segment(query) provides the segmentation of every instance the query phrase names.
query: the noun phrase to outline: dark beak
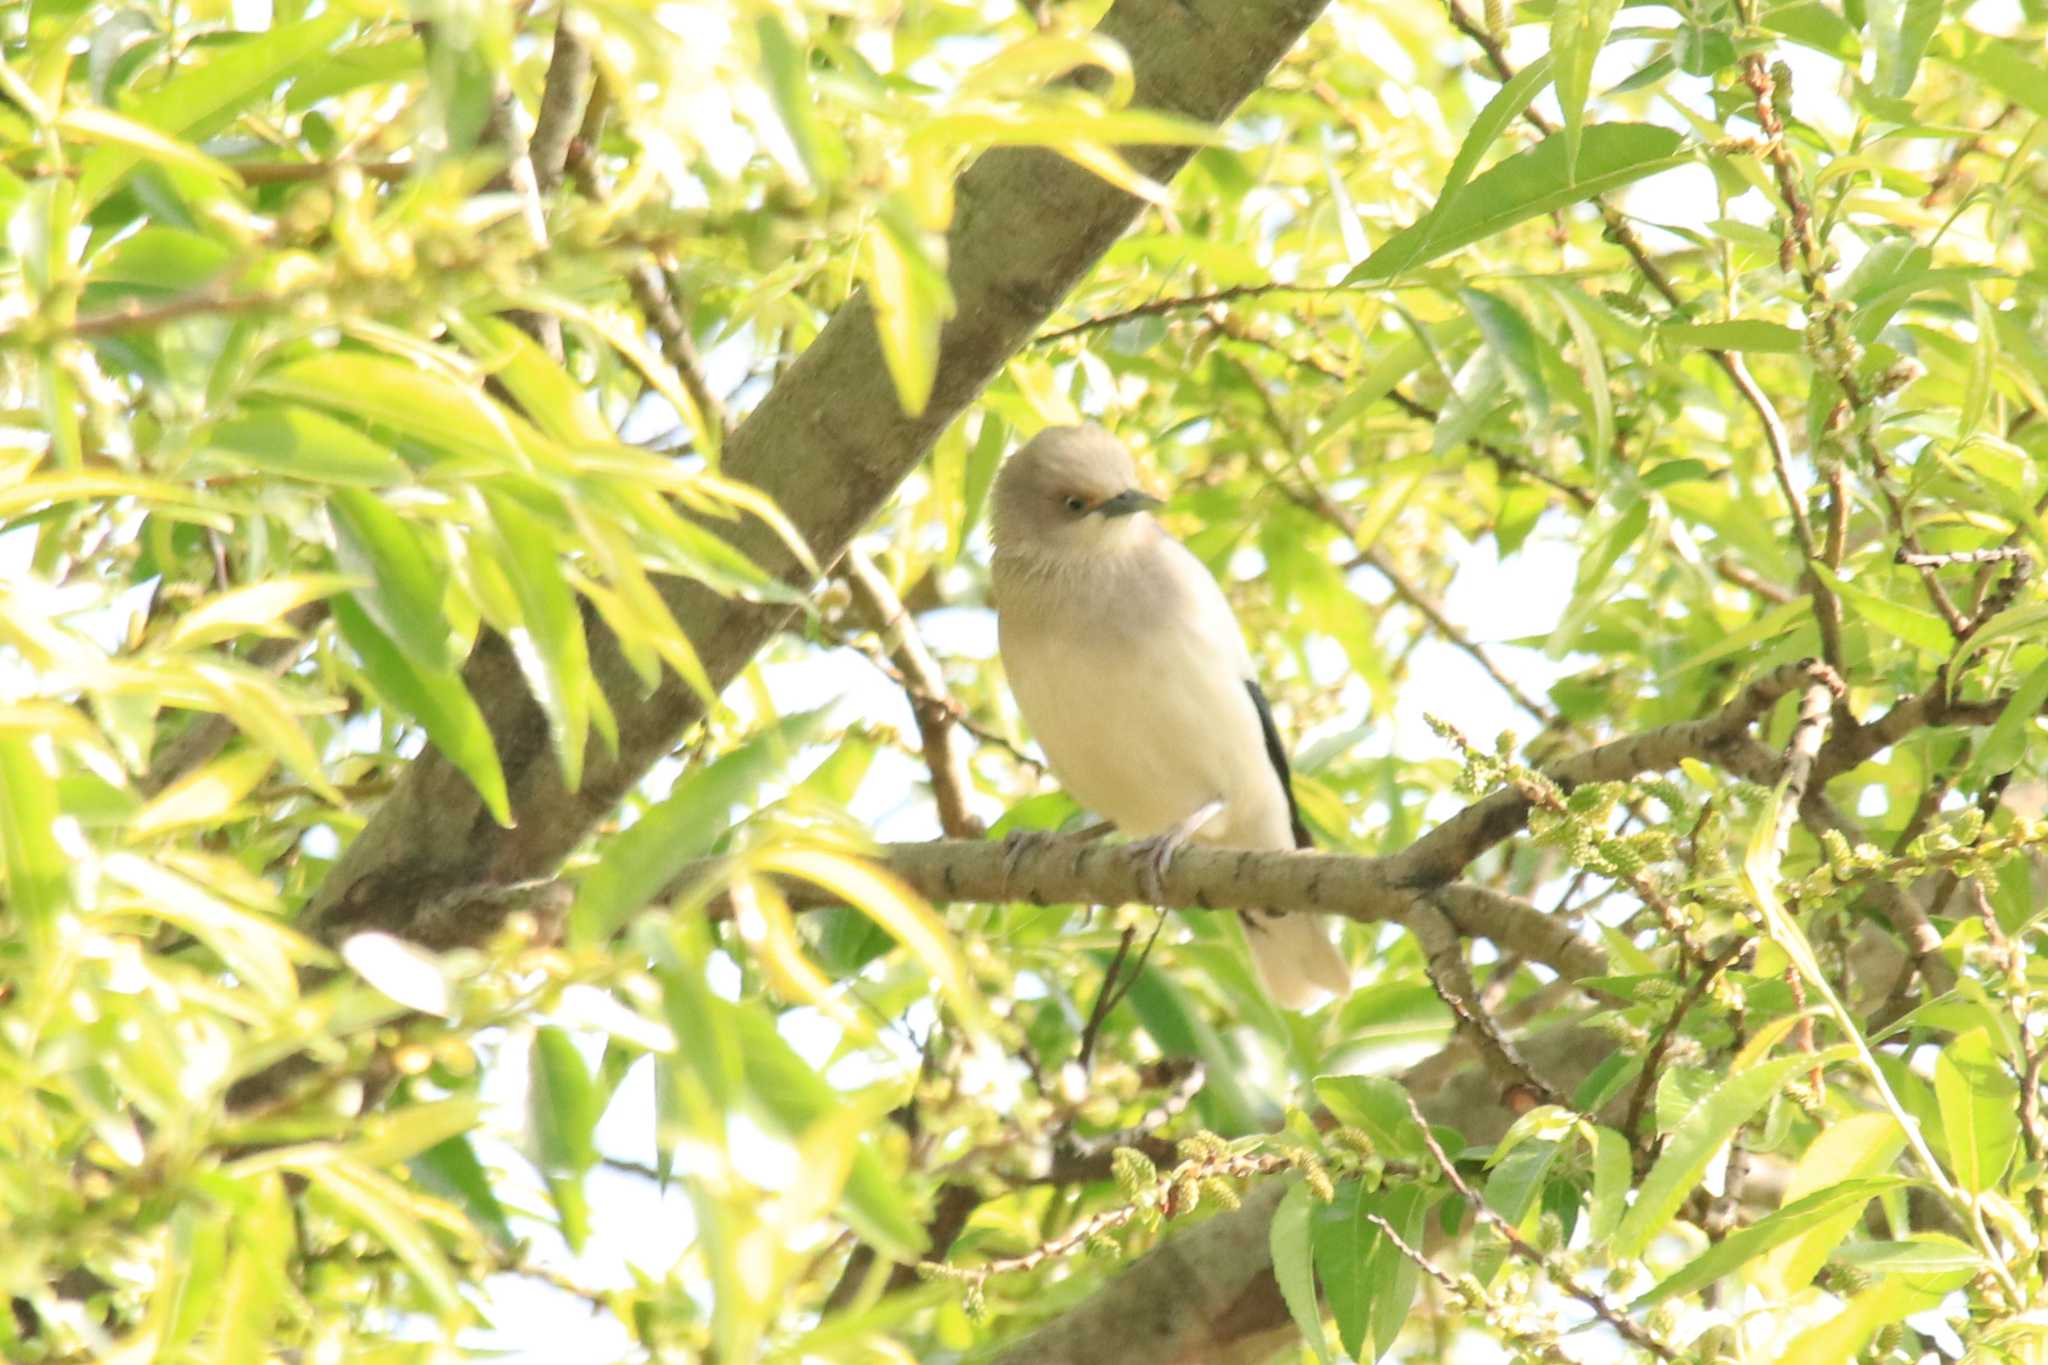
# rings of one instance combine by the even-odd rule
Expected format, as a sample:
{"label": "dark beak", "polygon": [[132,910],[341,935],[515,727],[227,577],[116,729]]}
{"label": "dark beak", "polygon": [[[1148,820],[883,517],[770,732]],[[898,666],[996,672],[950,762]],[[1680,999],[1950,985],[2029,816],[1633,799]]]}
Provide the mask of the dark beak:
{"label": "dark beak", "polygon": [[1141,490],[1133,488],[1124,491],[1100,503],[1095,510],[1107,517],[1120,517],[1164,506],[1163,501]]}

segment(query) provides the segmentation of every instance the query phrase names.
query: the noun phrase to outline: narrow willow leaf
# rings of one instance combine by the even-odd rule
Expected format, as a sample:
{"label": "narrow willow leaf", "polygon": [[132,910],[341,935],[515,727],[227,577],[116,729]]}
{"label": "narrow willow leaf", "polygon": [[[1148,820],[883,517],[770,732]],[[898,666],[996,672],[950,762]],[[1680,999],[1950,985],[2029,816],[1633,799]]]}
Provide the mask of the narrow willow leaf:
{"label": "narrow willow leaf", "polygon": [[1276,1208],[1270,1228],[1269,1240],[1274,1273],[1289,1313],[1321,1365],[1331,1365],[1331,1355],[1316,1290],[1310,1226],[1312,1202],[1306,1183],[1294,1178]]}
{"label": "narrow willow leaf", "polygon": [[789,715],[701,769],[682,775],[668,797],[645,812],[630,827],[608,842],[600,861],[583,877],[569,919],[570,941],[580,944],[603,942],[640,911],[649,908],[686,863],[704,855],[730,827],[734,808],[751,804],[762,785],[782,773],[801,748],[822,733],[828,712],[816,711]]}
{"label": "narrow willow leaf", "polygon": [[2048,661],[2044,661],[2030,672],[2014,690],[2010,700],[1983,741],[1971,765],[1972,774],[1987,776],[2009,770],[2021,761],[2039,733],[2039,718],[2048,703]]}
{"label": "narrow willow leaf", "polygon": [[1940,1303],[1941,1295],[1918,1288],[1910,1280],[1892,1278],[1855,1296],[1838,1314],[1789,1342],[1776,1357],[1777,1365],[1833,1365],[1858,1359],[1863,1349],[1880,1328]]}
{"label": "narrow willow leaf", "polygon": [[283,619],[301,607],[349,587],[349,579],[333,575],[311,574],[270,579],[235,588],[207,599],[177,619],[163,639],[168,648],[188,648],[253,635],[288,638],[293,632]]}
{"label": "narrow willow leaf", "polygon": [[[182,65],[177,74],[157,88],[126,102],[125,115],[131,121],[170,137],[197,143],[204,141],[249,103],[275,87],[296,67],[330,47],[356,19],[346,11],[276,27],[229,46],[193,49],[207,57]],[[144,152],[131,144],[102,147],[86,157],[77,176],[80,203],[96,204],[144,158]]]}
{"label": "narrow willow leaf", "polygon": [[289,926],[227,902],[205,886],[131,853],[115,853],[103,858],[100,868],[109,880],[133,892],[137,899],[135,909],[173,924],[207,946],[239,980],[275,1007],[289,1006],[299,995],[294,959],[309,960],[319,955],[317,949]]}
{"label": "narrow willow leaf", "polygon": [[20,735],[0,735],[0,856],[0,871],[5,871],[8,907],[21,923],[33,944],[48,944],[59,914],[70,905],[70,862],[57,839],[56,826],[61,809],[55,780],[37,754],[35,741]]}
{"label": "narrow willow leaf", "polygon": [[347,1157],[373,1169],[408,1161],[476,1126],[482,1111],[482,1101],[474,1095],[398,1106],[365,1120],[361,1134],[350,1141],[344,1151]]}
{"label": "narrow willow leaf", "polygon": [[1609,1247],[1616,1261],[1637,1258],[1668,1225],[1682,1203],[1698,1185],[1715,1153],[1796,1073],[1817,1064],[1813,1057],[1794,1055],[1766,1061],[1730,1077],[1697,1104],[1671,1136],[1639,1190],[1636,1201],[1622,1221]]}
{"label": "narrow willow leaf", "polygon": [[1986,1030],[1969,1031],[1938,1052],[1935,1063],[1934,1087],[1948,1149],[1948,1164],[1963,1188],[1976,1195],[1996,1188],[2011,1162],[2020,1137],[2018,1084],[2003,1066]]}
{"label": "narrow willow leaf", "polygon": [[1954,648],[1955,640],[1945,622],[1933,613],[1895,601],[1886,596],[1853,586],[1817,560],[1810,566],[1813,572],[1831,587],[1856,615],[1888,634],[1930,654],[1945,657]]}
{"label": "narrow willow leaf", "polygon": [[352,593],[355,603],[406,655],[417,668],[431,673],[451,673],[456,665],[450,625],[441,607],[448,577],[427,550],[418,532],[380,499],[356,488],[333,489],[328,504],[335,535],[335,560],[343,572],[371,584]]}
{"label": "narrow willow leaf", "polygon": [[1793,354],[1804,353],[1804,336],[1798,331],[1779,324],[1753,319],[1734,319],[1720,322],[1696,324],[1668,323],[1657,326],[1655,334],[1659,339],[1676,346],[1721,351]]}
{"label": "narrow willow leaf", "polygon": [[590,696],[597,689],[591,670],[582,616],[561,570],[564,551],[554,531],[512,497],[485,493],[497,534],[494,550],[520,602],[521,618],[507,627],[506,636],[546,718],[565,786],[572,791],[579,789],[591,716]]}
{"label": "narrow willow leaf", "polygon": [[1907,1183],[1899,1177],[1851,1179],[1822,1189],[1790,1203],[1752,1225],[1732,1233],[1630,1303],[1630,1311],[1640,1311],[1670,1297],[1700,1290],[1776,1247],[1821,1227],[1841,1226],[1844,1216],[1853,1221],[1871,1198]]}
{"label": "narrow willow leaf", "polygon": [[311,408],[287,404],[247,405],[239,416],[214,426],[205,443],[210,452],[264,471],[320,483],[378,486],[402,482],[410,477],[410,467],[386,445],[350,425]]}
{"label": "narrow willow leaf", "polygon": [[333,602],[334,615],[344,637],[360,659],[368,682],[399,712],[417,721],[444,756],[466,775],[500,826],[511,827],[512,817],[505,777],[492,736],[478,706],[458,674],[422,672],[350,597],[337,597]]}
{"label": "narrow willow leaf", "polygon": [[956,944],[944,921],[923,899],[894,876],[865,861],[820,848],[776,846],[755,852],[749,860],[760,870],[794,877],[827,889],[867,915],[894,937],[931,973],[950,1006],[972,1025],[979,1026],[987,1014]]}
{"label": "narrow willow leaf", "polygon": [[942,261],[933,256],[943,245],[918,230],[907,210],[899,208],[879,214],[865,235],[860,252],[860,274],[866,286],[885,363],[904,413],[914,416],[923,412],[936,379],[940,330],[955,306]]}
{"label": "narrow willow leaf", "polygon": [[73,104],[58,117],[57,128],[66,135],[79,140],[121,150],[129,155],[131,165],[140,162],[161,166],[176,166],[198,175],[224,189],[235,179],[230,168],[185,142],[102,107]]}
{"label": "narrow willow leaf", "polygon": [[1553,12],[1550,37],[1550,52],[1556,68],[1556,92],[1563,114],[1566,152],[1565,171],[1568,182],[1575,180],[1584,124],[1584,107],[1590,93],[1593,66],[1620,6],[1620,0],[1560,0]]}
{"label": "narrow willow leaf", "polygon": [[563,1235],[573,1251],[581,1248],[589,1233],[588,1210],[583,1191],[583,1179],[596,1160],[595,1127],[602,1110],[599,1093],[573,1041],[561,1029],[545,1025],[536,1031],[531,1054],[530,1121],[541,1159],[542,1173],[556,1199]]}
{"label": "narrow willow leaf", "polygon": [[1513,155],[1473,179],[1455,201],[1392,237],[1347,276],[1345,283],[1376,282],[1492,236],[1527,219],[1601,195],[1661,171],[1692,162],[1692,155],[1678,152],[1682,139],[1678,132],[1649,125],[1614,123],[1584,129],[1575,180],[1567,176],[1563,134],[1551,136],[1535,147]]}
{"label": "narrow willow leaf", "polygon": [[125,833],[131,842],[144,840],[171,830],[196,826],[218,827],[226,822],[239,803],[268,775],[276,763],[273,755],[255,747],[235,750],[185,775],[158,793],[131,817]]}
{"label": "narrow willow leaf", "polygon": [[421,1185],[461,1204],[471,1221],[477,1225],[502,1249],[514,1246],[517,1240],[501,1203],[497,1198],[491,1181],[467,1136],[451,1136],[421,1153],[410,1165]]}
{"label": "narrow willow leaf", "polygon": [[465,1312],[456,1276],[416,1207],[423,1201],[390,1178],[353,1161],[324,1155],[319,1160],[290,1160],[285,1163],[307,1177],[316,1191],[392,1251],[421,1284],[442,1314],[452,1317]]}

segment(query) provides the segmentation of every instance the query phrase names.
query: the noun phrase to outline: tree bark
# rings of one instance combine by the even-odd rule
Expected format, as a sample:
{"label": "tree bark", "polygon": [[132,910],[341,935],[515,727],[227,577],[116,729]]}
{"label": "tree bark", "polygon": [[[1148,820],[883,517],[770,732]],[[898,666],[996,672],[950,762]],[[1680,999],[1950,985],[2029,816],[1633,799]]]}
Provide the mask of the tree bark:
{"label": "tree bark", "polygon": [[[882,358],[866,297],[855,294],[729,439],[722,471],[769,493],[807,539],[819,563],[833,563],[928,449],[1136,217],[1141,202],[1048,151],[1005,149],[982,156],[959,181],[947,259],[958,311],[944,329],[936,384],[927,410],[913,418],[899,409]],[[464,678],[489,722],[510,787],[516,828],[497,827],[466,779],[436,751],[428,748],[343,856],[309,906],[304,924],[327,938],[371,926],[404,935],[417,908],[462,887],[518,881],[549,874],[703,712],[701,700],[673,675],[648,695],[625,662],[611,633],[586,610],[592,665],[619,724],[618,753],[594,745],[582,786],[570,791],[555,762],[544,721],[504,640],[486,635],[468,663]],[[1326,0],[1117,0],[1099,26],[1131,55],[1138,104],[1215,126],[1252,92],[1325,6]],[[690,582],[669,581],[663,594],[715,685],[725,686],[792,614],[790,609],[721,598]],[[753,560],[797,585],[811,578],[766,526],[750,522],[729,534]],[[1128,148],[1131,164],[1155,180],[1169,180],[1192,154],[1188,147]]]}

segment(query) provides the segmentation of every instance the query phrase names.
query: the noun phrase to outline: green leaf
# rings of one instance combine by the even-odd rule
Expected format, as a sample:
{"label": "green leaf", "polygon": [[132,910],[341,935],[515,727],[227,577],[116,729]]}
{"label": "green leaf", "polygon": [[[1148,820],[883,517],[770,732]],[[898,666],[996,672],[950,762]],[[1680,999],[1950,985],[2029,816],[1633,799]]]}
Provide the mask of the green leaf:
{"label": "green leaf", "polygon": [[1753,651],[1759,646],[1778,639],[1809,618],[1812,609],[1810,601],[1802,598],[1779,605],[1745,626],[1724,634],[1713,644],[1671,669],[1666,676],[1672,677],[1733,655]]}
{"label": "green leaf", "polygon": [[1959,23],[1947,26],[1928,50],[1938,59],[1959,67],[1993,87],[2006,98],[2038,116],[2048,117],[2048,83],[2041,79],[2041,57],[2038,40],[2011,40],[1990,36]]}
{"label": "green leaf", "polygon": [[1361,1129],[1370,1137],[1377,1152],[1389,1159],[1414,1158],[1428,1151],[1424,1133],[1416,1123],[1408,1105],[1407,1092],[1395,1081],[1382,1077],[1325,1075],[1314,1078],[1315,1094],[1340,1123]]}
{"label": "green leaf", "polygon": [[358,1163],[321,1152],[311,1159],[286,1158],[283,1164],[304,1174],[320,1194],[387,1246],[414,1275],[444,1315],[454,1316],[465,1308],[455,1275],[421,1217],[423,1200],[389,1178]]}
{"label": "green leaf", "polygon": [[476,703],[458,674],[422,672],[349,595],[332,599],[332,611],[343,636],[360,659],[366,679],[391,705],[420,723],[440,752],[470,780],[494,818],[505,828],[513,824],[506,781],[493,738]]}
{"label": "green leaf", "polygon": [[[1406,1325],[1419,1283],[1420,1267],[1383,1235],[1374,1252],[1370,1275],[1381,1290],[1374,1296],[1371,1328],[1375,1357],[1385,1357]],[[1429,1193],[1419,1184],[1389,1186],[1380,1192],[1377,1211],[1410,1248],[1421,1248]]]}
{"label": "green leaf", "polygon": [[1556,92],[1564,116],[1566,153],[1565,168],[1567,180],[1574,180],[1583,132],[1584,107],[1589,94],[1594,63],[1605,41],[1621,0],[1560,0],[1553,12],[1550,37],[1550,53],[1556,65]]}
{"label": "green leaf", "polygon": [[1923,1233],[1897,1241],[1864,1242],[1842,1247],[1833,1258],[1838,1263],[1857,1266],[1873,1273],[1920,1276],[1962,1275],[1966,1278],[1986,1270],[1987,1266],[1983,1253],[1954,1237],[1937,1233]]}
{"label": "green leaf", "polygon": [[502,1248],[511,1248],[518,1242],[502,1205],[497,1198],[491,1181],[467,1136],[452,1136],[429,1148],[411,1161],[411,1169],[421,1184],[462,1204],[471,1219]]}
{"label": "green leaf", "polygon": [[1974,1195],[1995,1189],[2010,1164],[2020,1137],[2018,1085],[2002,1064],[1986,1030],[1978,1029],[1962,1035],[1938,1052],[1935,1062],[1934,1087],[1948,1150],[1948,1162],[1959,1183]]}
{"label": "green leaf", "polygon": [[1955,645],[1954,638],[1943,620],[1932,613],[1894,601],[1887,597],[1852,586],[1817,560],[1809,566],[1815,574],[1830,585],[1855,614],[1886,633],[1930,654],[1945,657]]}
{"label": "green leaf", "polygon": [[1311,1205],[1311,1233],[1314,1266],[1344,1351],[1354,1359],[1360,1358],[1370,1323],[1376,1283],[1371,1275],[1374,1254],[1384,1235],[1366,1216],[1377,1206],[1376,1194],[1367,1192],[1364,1180],[1352,1179],[1338,1185],[1332,1203]]}
{"label": "green leaf", "polygon": [[536,1031],[531,1052],[529,1119],[536,1140],[542,1173],[555,1197],[563,1234],[572,1251],[580,1249],[588,1233],[588,1211],[583,1192],[583,1180],[596,1158],[594,1131],[602,1110],[599,1094],[575,1044],[562,1029],[545,1025]]}
{"label": "green leaf", "polygon": [[[335,350],[300,357],[266,372],[253,386],[261,392],[378,425],[418,442],[417,451],[476,466],[478,472],[526,468],[526,445],[540,442],[539,433],[489,400],[479,389],[413,363],[355,350]],[[436,467],[434,472],[450,477],[461,470]]]}
{"label": "green leaf", "polygon": [[1539,423],[1547,418],[1549,410],[1549,392],[1543,378],[1536,336],[1519,310],[1499,297],[1477,289],[1459,290],[1460,297],[1475,320],[1487,342],[1501,357],[1511,378],[1530,408],[1532,420]]}
{"label": "green leaf", "polygon": [[312,409],[291,405],[263,405],[246,408],[239,416],[216,426],[207,439],[208,449],[261,470],[322,483],[381,485],[403,482],[410,476],[410,467],[382,443],[345,424]]}
{"label": "green leaf", "polygon": [[380,499],[356,488],[341,488],[332,491],[327,504],[335,534],[335,559],[342,572],[368,580],[371,586],[350,593],[355,603],[405,654],[413,665],[428,673],[451,674],[457,665],[448,621],[441,608],[448,575],[428,552],[419,534]]}
{"label": "green leaf", "polygon": [[1834,1317],[1806,1331],[1783,1348],[1776,1365],[1834,1365],[1860,1358],[1864,1347],[1881,1327],[1938,1304],[1943,1296],[1917,1288],[1910,1281],[1893,1278],[1858,1294]]}
{"label": "green leaf", "polygon": [[860,253],[860,272],[867,289],[884,360],[903,411],[912,417],[923,413],[936,379],[941,328],[954,311],[954,298],[944,270],[942,240],[919,229],[905,207],[893,203],[879,214],[864,237]]}
{"label": "green leaf", "polygon": [[486,492],[485,497],[498,533],[493,546],[518,598],[521,620],[506,625],[505,636],[546,718],[565,786],[572,791],[579,789],[596,685],[591,671],[582,615],[562,572],[563,550],[554,531],[512,497]]}
{"label": "green leaf", "polygon": [[1522,221],[1598,196],[1651,175],[1692,161],[1691,153],[1678,153],[1682,135],[1669,129],[1642,124],[1614,123],[1584,129],[1575,182],[1566,175],[1566,151],[1561,133],[1508,158],[1476,177],[1458,198],[1393,236],[1346,276],[1345,283],[1375,282],[1490,237]]}
{"label": "green leaf", "polygon": [[[297,66],[328,49],[355,20],[353,14],[343,9],[301,23],[280,25],[236,43],[208,48],[194,44],[190,51],[196,59],[181,64],[177,74],[153,91],[124,102],[122,112],[127,118],[167,136],[195,143],[204,141],[250,103],[282,82]],[[145,157],[135,146],[124,144],[99,148],[84,159],[77,178],[80,203],[96,204]]]}
{"label": "green leaf", "polygon": [[1798,354],[1805,350],[1804,336],[1799,331],[1779,324],[1752,319],[1735,319],[1721,322],[1700,324],[1665,323],[1657,327],[1656,336],[1670,344],[1683,347],[1722,351]]}
{"label": "green leaf", "polygon": [[762,785],[781,774],[800,748],[821,736],[829,709],[787,715],[701,770],[683,775],[666,799],[643,813],[633,825],[608,842],[603,857],[582,879],[569,922],[572,943],[596,944],[610,937],[636,913],[649,907],[685,864],[704,855],[730,826],[732,808],[751,803]]}
{"label": "green leaf", "polygon": [[[1785,1195],[1787,1208],[1849,1180],[1873,1179],[1890,1171],[1905,1145],[1906,1137],[1890,1114],[1861,1113],[1839,1120],[1823,1129],[1800,1157],[1792,1173]],[[1795,1232],[1783,1247],[1775,1249],[1753,1279],[1765,1293],[1785,1300],[1807,1288],[1829,1255],[1859,1224],[1859,1209],[1843,1209],[1803,1232]]]}
{"label": "green leaf", "polygon": [[1868,0],[1868,22],[1876,41],[1877,55],[1874,89],[1887,98],[1904,98],[1912,88],[1922,58],[1942,16],[1943,0]]}
{"label": "green leaf", "polygon": [[49,944],[59,915],[70,905],[70,861],[57,842],[55,826],[61,810],[54,779],[37,756],[35,743],[25,736],[0,734],[0,872],[5,872],[8,907],[35,944]]}
{"label": "green leaf", "polygon": [[1817,1227],[1838,1221],[1843,1212],[1855,1216],[1874,1196],[1905,1185],[1903,1178],[1886,1176],[1850,1180],[1812,1193],[1788,1204],[1750,1226],[1732,1233],[1630,1303],[1630,1311],[1640,1311],[1670,1297],[1700,1290],[1774,1248]]}
{"label": "green leaf", "polygon": [[[1572,281],[1544,281],[1545,291],[1565,316],[1583,379],[1587,401],[1586,428],[1580,438],[1590,468],[1596,478],[1603,474],[1614,450],[1615,430],[1612,392],[1603,350],[1588,310],[1589,305]],[[1510,553],[1499,524],[1505,517],[1496,520],[1496,535],[1504,541],[1503,553]],[[1549,500],[1545,495],[1537,506],[1546,508]],[[1514,490],[1524,495],[1529,490]]]}
{"label": "green leaf", "polygon": [[2011,770],[2032,748],[2030,741],[2039,735],[2039,718],[2048,703],[2048,661],[2044,661],[2030,672],[2015,690],[1999,717],[1983,740],[1971,766],[1972,775],[1985,776]]}
{"label": "green leaf", "polygon": [[1714,1154],[1798,1071],[1816,1065],[1813,1057],[1794,1055],[1759,1063],[1730,1077],[1697,1104],[1669,1138],[1657,1162],[1642,1183],[1636,1199],[1610,1244],[1610,1254],[1616,1261],[1635,1259],[1661,1233],[1703,1176]]}
{"label": "green leaf", "polygon": [[1321,1365],[1331,1365],[1331,1355],[1316,1290],[1312,1250],[1311,1221],[1312,1198],[1304,1181],[1293,1179],[1274,1212],[1270,1230],[1270,1247],[1275,1277],[1292,1318]]}
{"label": "green leaf", "polygon": [[176,926],[207,946],[240,981],[274,1007],[288,1007],[299,998],[294,960],[318,956],[310,943],[284,923],[235,905],[193,879],[130,853],[114,853],[102,860],[100,869],[107,879],[133,892],[146,912]]}
{"label": "green leaf", "polygon": [[1592,1125],[1588,1134],[1592,1147],[1592,1185],[1590,1199],[1589,1235],[1595,1245],[1605,1244],[1619,1226],[1627,1208],[1627,1196],[1633,1177],[1631,1154],[1627,1139],[1618,1131],[1604,1125]]}

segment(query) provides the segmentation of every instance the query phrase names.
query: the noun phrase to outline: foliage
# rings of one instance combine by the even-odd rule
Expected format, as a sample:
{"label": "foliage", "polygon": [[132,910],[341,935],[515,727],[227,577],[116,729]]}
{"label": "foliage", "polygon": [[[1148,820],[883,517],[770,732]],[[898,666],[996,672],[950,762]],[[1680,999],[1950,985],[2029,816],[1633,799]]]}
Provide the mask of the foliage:
{"label": "foliage", "polygon": [[[0,11],[0,1206],[0,1354],[11,1360],[425,1359],[550,1338],[588,1359],[961,1359],[1114,1293],[1124,1259],[1203,1219],[1270,1216],[1273,1308],[1317,1358],[1447,1360],[1474,1333],[1532,1359],[2030,1359],[2048,1270],[2040,934],[2048,477],[2044,9],[1919,1],[1335,5],[1224,130],[1134,106],[1131,60],[1092,30],[1102,4],[455,4],[67,0]],[[879,838],[1059,828],[1076,814],[1033,760],[987,644],[984,503],[998,458],[1024,434],[1086,413],[1132,440],[1183,536],[1228,587],[1297,758],[1299,801],[1326,851],[1395,857],[1475,802],[1511,814],[1452,860],[1463,886],[1543,907],[1559,937],[1429,940],[1429,918],[1344,923],[1355,993],[1306,1017],[1260,999],[1228,915],[998,902],[933,907],[868,856]],[[954,177],[985,149],[1046,146],[1148,201],[1144,213],[867,529],[875,583],[904,601],[938,667],[854,574],[812,593],[762,569],[727,537],[743,523],[810,554],[785,512],[721,471],[722,445],[857,287],[872,300],[890,395],[912,412],[930,403],[947,318]],[[335,861],[432,745],[507,826],[538,750],[571,784],[621,742],[616,700],[668,677],[718,703],[548,882],[412,890],[406,923],[367,928],[306,913]],[[737,682],[711,676],[661,590],[674,577],[794,614]],[[496,648],[535,699],[531,725],[476,700]],[[1159,187],[1114,148],[1195,143],[1187,172]],[[1597,780],[1559,781],[1557,765],[1618,740]]]}

